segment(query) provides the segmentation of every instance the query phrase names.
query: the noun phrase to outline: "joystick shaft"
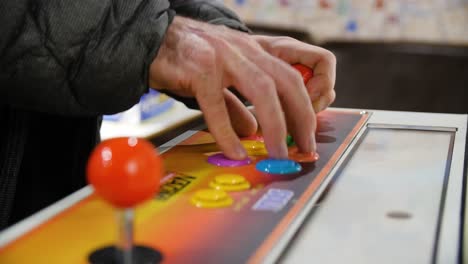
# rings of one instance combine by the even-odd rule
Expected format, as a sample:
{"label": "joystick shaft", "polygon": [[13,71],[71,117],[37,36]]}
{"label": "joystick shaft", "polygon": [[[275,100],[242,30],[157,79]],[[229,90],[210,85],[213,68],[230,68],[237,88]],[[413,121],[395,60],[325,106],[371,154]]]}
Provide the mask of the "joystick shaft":
{"label": "joystick shaft", "polygon": [[[116,256],[118,260],[122,256],[124,264],[129,264],[133,263],[132,248],[133,250],[133,235],[134,213],[134,209],[124,209],[118,211],[117,214],[119,226],[119,237],[120,243],[119,247],[121,252],[121,256],[117,256]],[[116,251],[118,255],[120,255],[118,250]]]}

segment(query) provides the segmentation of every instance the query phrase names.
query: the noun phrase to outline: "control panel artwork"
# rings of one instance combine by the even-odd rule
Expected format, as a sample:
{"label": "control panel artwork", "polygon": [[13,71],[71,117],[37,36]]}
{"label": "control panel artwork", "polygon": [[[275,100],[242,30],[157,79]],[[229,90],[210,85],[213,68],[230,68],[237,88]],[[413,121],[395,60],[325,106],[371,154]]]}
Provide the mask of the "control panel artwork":
{"label": "control panel artwork", "polygon": [[[154,249],[160,254],[163,263],[235,263],[256,262],[263,260],[274,246],[282,239],[285,232],[315,192],[368,118],[367,114],[351,111],[326,110],[318,115],[317,145],[318,155],[298,153],[293,141],[288,136],[289,160],[269,160],[261,134],[241,139],[249,158],[241,161],[230,161],[221,153],[212,136],[206,131],[199,131],[162,154],[165,171],[161,180],[159,192],[147,202],[136,208],[134,240],[136,244]],[[92,253],[99,249],[115,244],[118,230],[113,207],[96,195],[92,194],[33,230],[27,233],[0,250],[0,263],[87,263]]]}

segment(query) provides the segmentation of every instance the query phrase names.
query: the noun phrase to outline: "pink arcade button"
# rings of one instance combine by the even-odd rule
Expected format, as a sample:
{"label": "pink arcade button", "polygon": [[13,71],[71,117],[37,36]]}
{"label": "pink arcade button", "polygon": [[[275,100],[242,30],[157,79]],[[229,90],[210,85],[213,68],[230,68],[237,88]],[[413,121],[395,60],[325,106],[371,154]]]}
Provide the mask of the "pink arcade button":
{"label": "pink arcade button", "polygon": [[228,158],[221,153],[218,153],[208,157],[207,161],[211,164],[222,167],[236,167],[243,166],[247,165],[251,163],[251,159],[247,158],[243,160],[232,160]]}

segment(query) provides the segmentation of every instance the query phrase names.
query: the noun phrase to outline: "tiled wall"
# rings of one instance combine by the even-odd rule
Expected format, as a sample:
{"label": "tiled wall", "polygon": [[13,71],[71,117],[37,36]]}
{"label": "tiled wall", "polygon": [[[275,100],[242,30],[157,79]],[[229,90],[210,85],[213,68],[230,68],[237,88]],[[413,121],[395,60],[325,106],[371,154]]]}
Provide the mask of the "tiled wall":
{"label": "tiled wall", "polygon": [[462,44],[468,46],[468,0],[221,0],[243,18],[247,23],[260,24],[277,27],[302,29],[310,32],[318,40],[340,39],[359,40],[380,40]]}

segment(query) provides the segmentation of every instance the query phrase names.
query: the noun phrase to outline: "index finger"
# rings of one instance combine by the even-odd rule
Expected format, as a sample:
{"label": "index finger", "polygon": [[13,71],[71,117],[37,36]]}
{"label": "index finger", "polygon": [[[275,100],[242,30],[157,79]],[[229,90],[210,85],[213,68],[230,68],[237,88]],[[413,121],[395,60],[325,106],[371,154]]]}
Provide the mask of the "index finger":
{"label": "index finger", "polygon": [[275,82],[262,70],[253,63],[242,57],[241,59],[237,58],[226,60],[226,67],[231,77],[232,83],[240,93],[252,103],[256,110],[256,115],[263,132],[263,136],[270,156],[274,158],[287,158],[287,148],[285,140],[286,136],[286,123],[279,98],[276,89]]}

